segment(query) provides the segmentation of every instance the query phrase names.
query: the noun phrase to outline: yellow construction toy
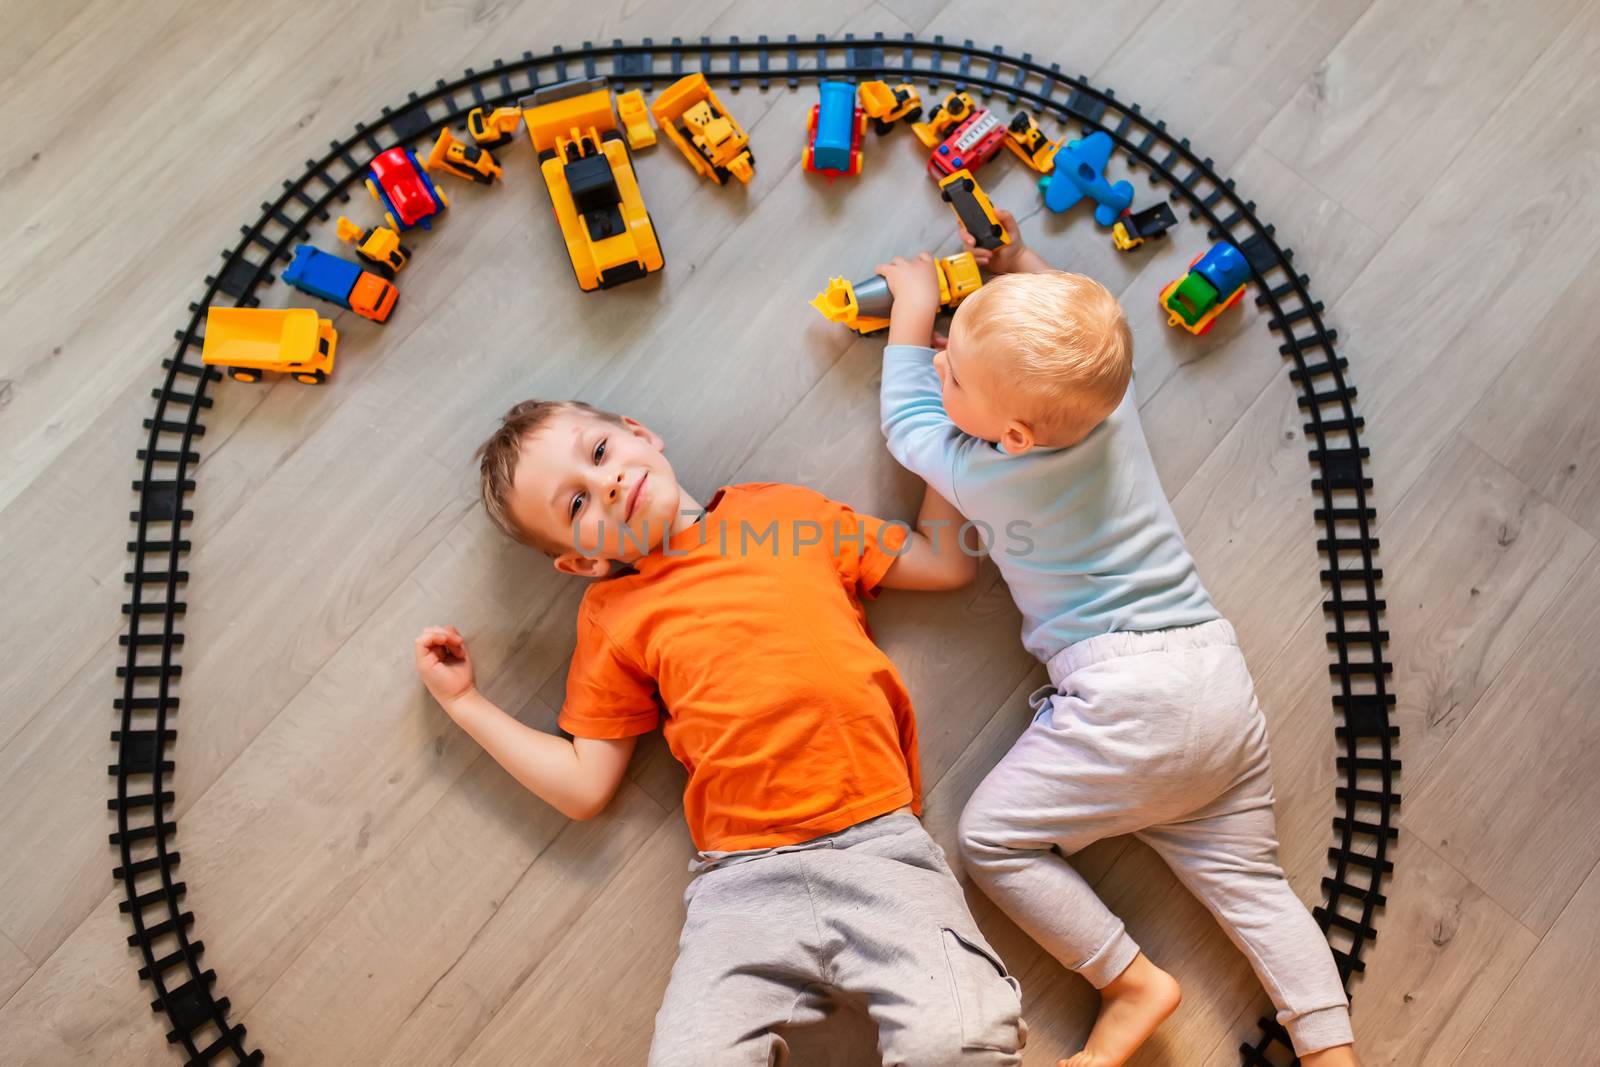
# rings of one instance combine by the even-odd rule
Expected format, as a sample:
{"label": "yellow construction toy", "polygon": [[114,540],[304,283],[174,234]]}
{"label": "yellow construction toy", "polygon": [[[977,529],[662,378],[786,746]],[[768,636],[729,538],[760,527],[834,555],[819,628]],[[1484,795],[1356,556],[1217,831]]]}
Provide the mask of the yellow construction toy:
{"label": "yellow construction toy", "polygon": [[524,117],[580,289],[607,288],[642,277],[663,267],[663,259],[656,233],[645,206],[616,117],[605,77],[575,80],[541,89],[520,101]]}
{"label": "yellow construction toy", "polygon": [[941,199],[949,205],[961,224],[974,239],[976,247],[992,251],[1010,243],[1010,239],[999,219],[990,199],[968,170],[960,168],[939,182]]}
{"label": "yellow construction toy", "polygon": [[468,130],[478,147],[491,150],[510,142],[522,118],[521,109],[514,107],[504,107],[496,109],[486,115],[482,107],[471,109],[467,119]]}
{"label": "yellow construction toy", "polygon": [[920,94],[913,83],[906,82],[892,87],[885,81],[867,81],[860,84],[858,92],[861,107],[872,121],[875,131],[880,135],[886,134],[892,128],[894,123],[903,119],[913,122],[920,118],[922,111]]}
{"label": "yellow construction toy", "polygon": [[1044,134],[1031,114],[1025,111],[1019,111],[1012,118],[1007,129],[1006,146],[1025,164],[1039,173],[1048,174],[1053,172],[1055,157],[1061,146],[1059,142],[1050,141]]}
{"label": "yellow construction toy", "polygon": [[[810,302],[824,317],[865,335],[888,327],[893,298],[885,279],[877,274],[863,281],[852,283],[841,277],[830,278],[827,287]],[[936,260],[941,308],[952,309],[984,283],[972,252],[964,251]]]}
{"label": "yellow construction toy", "polygon": [[650,106],[657,124],[681,151],[697,172],[721,185],[730,175],[747,184],[753,175],[753,158],[746,133],[721,104],[703,74],[695,73],[681,79],[665,89]]}
{"label": "yellow construction toy", "polygon": [[222,366],[234,381],[259,382],[266,371],[288,373],[304,384],[323,384],[333,369],[337,335],[330,320],[322,319],[310,308],[273,309],[213,306],[208,311],[201,361],[208,366]]}
{"label": "yellow construction toy", "polygon": [[618,94],[616,98],[616,103],[619,119],[623,126],[630,149],[635,151],[655,145],[657,139],[651,124],[649,111],[644,101],[643,92],[638,89]]}
{"label": "yellow construction toy", "polygon": [[409,260],[410,250],[400,241],[398,232],[386,226],[381,225],[365,230],[348,218],[340,216],[337,221],[337,238],[353,245],[358,256],[384,277],[392,280],[397,272],[405,267]]}
{"label": "yellow construction toy", "polygon": [[955,127],[972,115],[976,109],[975,102],[969,94],[963,91],[956,91],[950,93],[931,109],[924,121],[913,123],[912,130],[921,142],[930,149],[935,149]]}
{"label": "yellow construction toy", "polygon": [[448,127],[442,129],[424,164],[424,170],[442,169],[459,177],[482,184],[490,184],[502,175],[502,169],[488,149],[461,142]]}

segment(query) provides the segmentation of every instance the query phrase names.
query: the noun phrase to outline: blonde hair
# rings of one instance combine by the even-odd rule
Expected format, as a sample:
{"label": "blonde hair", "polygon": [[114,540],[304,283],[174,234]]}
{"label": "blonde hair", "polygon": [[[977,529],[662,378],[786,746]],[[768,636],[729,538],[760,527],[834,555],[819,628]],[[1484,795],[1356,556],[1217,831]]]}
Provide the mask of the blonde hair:
{"label": "blonde hair", "polygon": [[525,440],[542,429],[558,413],[573,411],[582,412],[622,425],[621,417],[577,400],[555,401],[527,400],[514,405],[502,418],[500,426],[475,452],[480,468],[480,491],[486,512],[493,523],[511,538],[554,556],[566,549],[565,545],[553,542],[521,527],[511,514],[509,501],[522,446]]}
{"label": "blonde hair", "polygon": [[1013,383],[1012,395],[1019,407],[1014,416],[1028,423],[1040,445],[1069,444],[1110,414],[1122,400],[1131,376],[1133,348],[1131,332],[1119,302],[1103,285],[1088,276],[1058,271],[1004,275],[989,280],[960,307],[965,346],[976,348],[978,360],[1003,382]]}

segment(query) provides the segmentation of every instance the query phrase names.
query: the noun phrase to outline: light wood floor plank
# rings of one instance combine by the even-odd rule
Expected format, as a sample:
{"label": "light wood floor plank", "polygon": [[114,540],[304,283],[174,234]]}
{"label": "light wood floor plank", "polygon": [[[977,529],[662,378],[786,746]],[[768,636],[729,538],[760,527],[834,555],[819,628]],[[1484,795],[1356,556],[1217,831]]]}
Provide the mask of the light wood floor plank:
{"label": "light wood floor plank", "polygon": [[511,988],[587,910],[591,897],[623,869],[642,840],[669,815],[635,786],[625,785],[602,818],[574,825],[532,795],[489,758],[481,756],[242,1019],[252,1032],[271,1036],[267,1051],[290,1062],[351,1062],[380,1058],[384,1049],[398,1062],[449,1063],[496,1011]]}
{"label": "light wood floor plank", "polygon": [[1411,789],[1430,779],[1429,763],[1470,716],[1496,676],[1519,655],[1524,641],[1549,606],[1557,602],[1596,542],[1465,439],[1454,436],[1381,528],[1387,612],[1383,622],[1395,637],[1389,652],[1396,666],[1391,688],[1399,695],[1392,719],[1400,726],[1406,781]]}
{"label": "light wood floor plank", "polygon": [[1532,929],[1545,934],[1600,857],[1600,786],[1592,770],[1600,754],[1600,727],[1593,714],[1593,698],[1600,681],[1600,661],[1593,652],[1600,635],[1600,554],[1593,554],[1494,682],[1468,720],[1436,758],[1421,789],[1410,792],[1400,821]]}
{"label": "light wood floor plank", "polygon": [[36,965],[8,938],[0,933],[0,1006],[7,1001],[36,969]]}
{"label": "light wood floor plank", "polygon": [[1342,349],[1356,368],[1375,478],[1383,500],[1397,500],[1429,463],[1446,434],[1464,419],[1572,280],[1592,259],[1594,242],[1600,239],[1600,202],[1592,194],[1592,171],[1587,154],[1572,149],[1585,138],[1600,90],[1600,5],[1591,3],[1539,59],[1501,107],[1481,121],[1460,154],[1395,231],[1339,303]]}
{"label": "light wood floor plank", "polygon": [[1266,0],[1220,6],[1200,0],[1165,0],[1129,40],[1095,67],[1095,80],[1108,86],[1139,86],[1137,100],[1147,112],[1164,118],[1172,129],[1190,137],[1204,156],[1214,159],[1225,173],[1370,4],[1371,0],[1318,0],[1314,3],[1281,4]]}
{"label": "light wood floor plank", "polygon": [[1595,1007],[1600,1001],[1600,942],[1594,935],[1595,916],[1600,913],[1600,867],[1591,872],[1543,940],[1480,1025],[1461,1055],[1452,1062],[1458,1067],[1477,1067],[1515,1062],[1561,1064],[1600,1062],[1600,1020]]}
{"label": "light wood floor plank", "polygon": [[1261,144],[1376,230],[1387,234],[1399,223],[1463,149],[1484,120],[1507,97],[1539,55],[1567,28],[1585,0],[1559,0],[1527,6],[1466,6],[1444,0],[1417,3],[1377,0],[1309,77],[1261,135]]}
{"label": "light wood floor plank", "polygon": [[1463,433],[1595,535],[1600,537],[1600,413],[1596,412],[1592,377],[1596,352],[1600,352],[1600,256],[1593,257],[1530,335],[1521,352],[1492,383],[1463,426]]}

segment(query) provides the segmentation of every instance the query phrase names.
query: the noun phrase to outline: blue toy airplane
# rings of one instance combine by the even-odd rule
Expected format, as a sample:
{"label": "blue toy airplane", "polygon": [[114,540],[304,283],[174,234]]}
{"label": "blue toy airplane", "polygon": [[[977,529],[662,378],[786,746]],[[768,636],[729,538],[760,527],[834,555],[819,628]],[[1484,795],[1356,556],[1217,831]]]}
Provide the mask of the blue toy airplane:
{"label": "blue toy airplane", "polygon": [[1108,182],[1103,173],[1113,147],[1109,133],[1097,131],[1081,139],[1068,142],[1056,156],[1053,174],[1038,179],[1046,206],[1055,213],[1065,212],[1086,196],[1096,202],[1095,221],[1102,227],[1112,226],[1123,211],[1131,205],[1135,193],[1129,181]]}

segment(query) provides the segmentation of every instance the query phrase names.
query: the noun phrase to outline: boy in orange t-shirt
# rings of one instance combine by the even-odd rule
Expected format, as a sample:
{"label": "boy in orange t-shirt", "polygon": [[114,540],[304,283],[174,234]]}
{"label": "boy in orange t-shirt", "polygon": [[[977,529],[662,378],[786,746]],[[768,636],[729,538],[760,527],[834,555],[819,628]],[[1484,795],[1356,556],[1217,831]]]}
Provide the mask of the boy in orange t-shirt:
{"label": "boy in orange t-shirt", "polygon": [[915,529],[864,516],[807,489],[774,483],[724,486],[704,508],[678,484],[660,437],[637,422],[573,402],[526,402],[512,409],[480,452],[484,506],[503,531],[551,555],[558,571],[599,579],[584,596],[560,724],[571,740],[525,727],[478,693],[466,644],[454,627],[430,627],[415,642],[417,673],[448,714],[525,786],[572,818],[593,817],[619,786],[637,738],[661,723],[671,751],[689,770],[683,808],[697,851],[678,957],[656,1023],[649,1067],[783,1063],[786,1028],[821,1018],[841,997],[862,1002],[877,1025],[884,1064],[1014,1066],[1022,1039],[1018,988],[979,931],[939,848],[923,829],[915,723],[909,697],[891,662],[870,638],[861,601],[880,587],[945,590],[971,581],[977,562],[939,529],[961,522],[952,505],[928,491]]}

